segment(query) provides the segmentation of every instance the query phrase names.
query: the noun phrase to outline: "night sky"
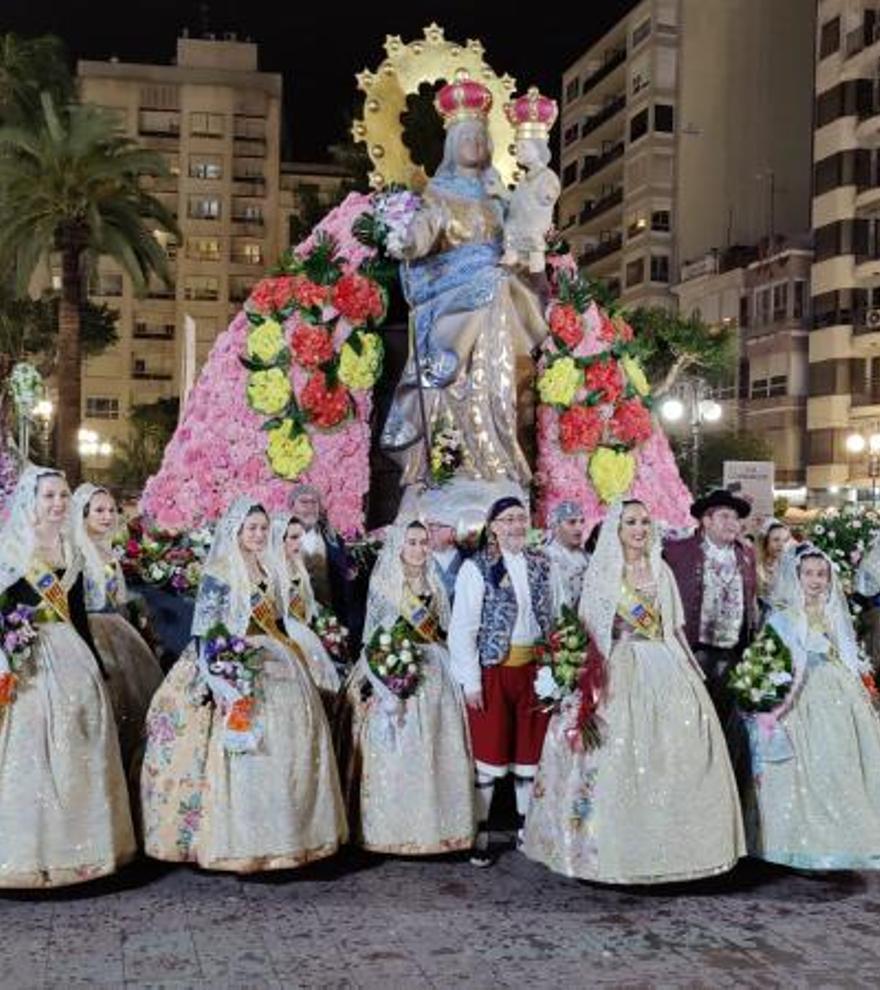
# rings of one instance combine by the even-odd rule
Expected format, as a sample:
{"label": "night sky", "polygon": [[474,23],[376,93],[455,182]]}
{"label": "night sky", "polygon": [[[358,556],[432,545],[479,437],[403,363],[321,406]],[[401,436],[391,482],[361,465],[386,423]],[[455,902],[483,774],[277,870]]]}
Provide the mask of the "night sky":
{"label": "night sky", "polygon": [[484,42],[487,60],[500,75],[507,71],[517,79],[520,90],[533,83],[558,98],[562,71],[633,5],[636,0],[588,0],[535,4],[533,12],[523,3],[505,5],[485,2],[405,3],[376,1],[357,4],[330,0],[214,0],[210,5],[192,0],[150,0],[140,3],[100,0],[2,0],[0,30],[30,35],[51,32],[62,37],[74,62],[77,58],[106,59],[115,54],[122,61],[169,62],[174,54],[177,37],[185,26],[194,35],[205,29],[216,32],[235,31],[260,43],[260,69],[282,73],[285,80],[285,131],[288,136],[286,154],[298,160],[326,160],[326,146],[343,138],[347,122],[361,110],[353,75],[364,67],[375,68],[385,55],[382,46],[386,34],[400,34],[405,42],[422,37],[422,28],[434,20],[446,29],[446,37],[460,42],[475,36]]}

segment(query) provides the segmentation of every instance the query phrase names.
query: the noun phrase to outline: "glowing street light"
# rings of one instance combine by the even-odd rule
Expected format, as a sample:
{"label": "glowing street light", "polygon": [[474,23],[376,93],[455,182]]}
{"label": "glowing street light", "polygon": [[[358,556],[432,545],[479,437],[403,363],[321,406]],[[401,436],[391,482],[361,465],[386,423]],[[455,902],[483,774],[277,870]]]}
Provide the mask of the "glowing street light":
{"label": "glowing street light", "polygon": [[687,415],[689,419],[691,435],[691,484],[696,493],[699,489],[699,465],[703,423],[717,424],[723,417],[723,407],[711,397],[706,383],[700,379],[686,378],[679,383],[676,394],[664,400],[660,407],[660,416],[670,423],[678,423]]}

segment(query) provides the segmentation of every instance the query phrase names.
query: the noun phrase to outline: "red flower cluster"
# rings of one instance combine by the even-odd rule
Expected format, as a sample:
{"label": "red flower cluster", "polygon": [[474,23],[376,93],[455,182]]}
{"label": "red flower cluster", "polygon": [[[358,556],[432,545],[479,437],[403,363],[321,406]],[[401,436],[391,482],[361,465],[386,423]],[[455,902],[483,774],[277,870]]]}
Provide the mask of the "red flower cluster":
{"label": "red flower cluster", "polygon": [[639,399],[630,399],[619,404],[611,420],[611,428],[617,439],[623,443],[630,444],[638,444],[649,439],[652,432],[652,424],[650,412]]}
{"label": "red flower cluster", "polygon": [[620,318],[612,319],[603,312],[600,327],[598,333],[599,338],[610,346],[618,340],[625,343],[632,341],[633,337],[633,332],[632,327]]}
{"label": "red flower cluster", "polygon": [[262,279],[253,289],[250,296],[251,306],[259,312],[267,315],[284,309],[292,299],[293,289],[291,276],[279,276]]}
{"label": "red flower cluster", "polygon": [[581,317],[572,305],[566,304],[559,304],[552,307],[549,322],[551,333],[569,348],[573,349],[582,341],[584,334]]}
{"label": "red flower cluster", "polygon": [[303,274],[292,278],[292,295],[298,305],[307,309],[322,306],[326,303],[329,291],[327,287],[314,283]]}
{"label": "red flower cluster", "polygon": [[300,323],[293,332],[291,339],[291,345],[293,353],[297,361],[306,368],[313,369],[331,359],[334,353],[334,345],[331,337],[325,328],[305,323]]}
{"label": "red flower cluster", "polygon": [[324,373],[317,371],[307,382],[300,397],[300,405],[307,412],[312,423],[321,428],[329,429],[339,424],[348,415],[350,407],[349,394],[344,385],[338,384],[332,387],[328,387]]}
{"label": "red flower cluster", "polygon": [[615,403],[622,394],[624,385],[619,367],[613,359],[594,362],[585,369],[585,386],[589,392],[600,392],[600,401],[607,403]]}
{"label": "red flower cluster", "polygon": [[366,325],[370,319],[378,321],[383,317],[385,309],[384,299],[377,283],[369,277],[353,272],[339,279],[333,286],[331,300],[333,305],[354,328]]}
{"label": "red flower cluster", "polygon": [[561,448],[565,453],[588,452],[594,450],[601,440],[603,431],[603,420],[597,408],[580,405],[576,405],[561,413],[559,420],[559,439]]}

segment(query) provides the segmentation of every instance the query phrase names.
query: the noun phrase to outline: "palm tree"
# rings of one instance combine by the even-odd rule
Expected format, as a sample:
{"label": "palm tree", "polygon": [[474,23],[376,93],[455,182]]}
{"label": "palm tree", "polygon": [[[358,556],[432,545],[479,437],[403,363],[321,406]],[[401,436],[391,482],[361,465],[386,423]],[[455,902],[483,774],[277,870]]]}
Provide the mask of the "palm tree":
{"label": "palm tree", "polygon": [[0,36],[0,120],[4,123],[23,122],[40,111],[40,93],[47,90],[59,104],[65,104],[74,98],[74,83],[67,64],[64,46],[59,38],[49,35],[33,38],[23,38],[11,32]]}
{"label": "palm tree", "polygon": [[58,437],[59,463],[74,485],[81,474],[76,440],[81,417],[80,315],[86,292],[86,266],[101,256],[111,256],[132,279],[136,292],[144,292],[152,275],[169,285],[173,284],[166,253],[154,235],[159,229],[181,239],[175,219],[162,203],[139,187],[140,175],[168,175],[167,167],[159,154],[143,149],[121,134],[107,113],[92,105],[72,105],[59,112],[50,94],[42,93],[39,114],[29,125],[0,127],[0,270],[7,267],[14,269],[16,290],[23,295],[39,262],[57,251],[61,261],[61,291],[58,326]]}

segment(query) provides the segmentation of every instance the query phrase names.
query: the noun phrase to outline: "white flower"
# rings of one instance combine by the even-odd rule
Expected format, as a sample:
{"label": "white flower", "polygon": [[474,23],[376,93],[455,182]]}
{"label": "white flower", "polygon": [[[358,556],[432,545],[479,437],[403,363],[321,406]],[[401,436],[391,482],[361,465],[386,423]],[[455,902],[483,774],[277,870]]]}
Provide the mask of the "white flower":
{"label": "white flower", "polygon": [[857,529],[861,527],[862,524],[860,519],[857,518],[852,521],[852,526]]}
{"label": "white flower", "polygon": [[386,676],[388,672],[388,668],[383,664],[378,664],[376,670],[377,668],[377,673],[381,676]]}
{"label": "white flower", "polygon": [[382,633],[379,638],[379,646],[388,648],[392,643],[392,639],[390,635],[386,633]]}
{"label": "white flower", "polygon": [[816,524],[813,531],[815,535],[822,535],[825,531],[824,527],[820,524]]}
{"label": "white flower", "polygon": [[769,679],[770,683],[777,687],[785,684],[791,683],[792,679],[791,674],[786,671],[770,672]]}
{"label": "white flower", "polygon": [[757,702],[761,701],[764,694],[764,692],[757,688],[752,688],[749,693],[749,696],[752,701]]}
{"label": "white flower", "polygon": [[561,689],[554,679],[551,668],[547,666],[543,666],[539,668],[534,684],[536,694],[541,698],[550,699],[559,699],[562,695]]}
{"label": "white flower", "polygon": [[408,672],[411,674],[416,674],[418,671],[418,665],[414,663],[410,663],[408,667]]}
{"label": "white flower", "polygon": [[768,639],[765,644],[765,652],[771,655],[776,652],[777,647],[775,642],[771,639]]}
{"label": "white flower", "polygon": [[410,640],[405,638],[401,642],[401,647],[405,650],[409,650],[412,644]]}
{"label": "white flower", "polygon": [[404,649],[400,652],[399,657],[400,661],[404,664],[410,664],[413,659],[413,655],[411,651],[407,649]]}

